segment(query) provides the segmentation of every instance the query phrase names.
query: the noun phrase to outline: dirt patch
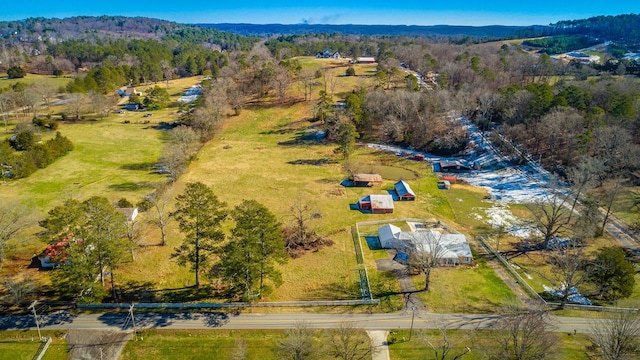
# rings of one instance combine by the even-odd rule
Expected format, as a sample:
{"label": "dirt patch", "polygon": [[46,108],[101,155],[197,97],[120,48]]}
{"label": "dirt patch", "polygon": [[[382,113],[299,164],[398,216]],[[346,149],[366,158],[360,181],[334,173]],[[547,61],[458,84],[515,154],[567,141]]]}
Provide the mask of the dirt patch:
{"label": "dirt patch", "polygon": [[67,336],[67,341],[69,348],[70,359],[117,359],[126,343],[132,338],[133,333],[129,331],[101,330],[70,330]]}

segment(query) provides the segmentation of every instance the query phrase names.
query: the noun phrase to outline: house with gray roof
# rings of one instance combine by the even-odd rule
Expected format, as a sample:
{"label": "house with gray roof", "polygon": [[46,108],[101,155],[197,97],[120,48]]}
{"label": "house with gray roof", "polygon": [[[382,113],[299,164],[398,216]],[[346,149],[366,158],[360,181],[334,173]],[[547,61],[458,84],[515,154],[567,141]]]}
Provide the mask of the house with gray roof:
{"label": "house with gray roof", "polygon": [[378,235],[380,242],[382,248],[390,248],[395,249],[400,253],[404,253],[404,258],[408,258],[410,253],[421,252],[437,252],[441,259],[442,265],[449,265],[470,264],[473,258],[471,250],[466,237],[462,234],[444,234],[432,229],[413,231],[403,231],[398,227],[391,224],[387,224],[378,228]]}

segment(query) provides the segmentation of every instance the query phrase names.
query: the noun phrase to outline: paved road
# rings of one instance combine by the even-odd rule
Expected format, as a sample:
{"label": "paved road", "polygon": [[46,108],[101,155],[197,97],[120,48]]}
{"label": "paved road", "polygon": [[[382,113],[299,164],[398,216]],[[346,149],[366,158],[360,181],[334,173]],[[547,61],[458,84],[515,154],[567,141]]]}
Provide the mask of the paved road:
{"label": "paved road", "polygon": [[[199,329],[284,329],[294,327],[297,322],[304,321],[309,328],[335,328],[345,321],[354,322],[354,326],[368,330],[410,329],[412,321],[412,312],[406,313],[382,314],[236,314],[214,313],[177,313],[135,314],[136,328]],[[54,330],[85,329],[119,330],[130,327],[127,322],[128,313],[81,314],[77,315],[63,312],[56,314],[48,315],[40,319],[41,329]],[[490,329],[499,315],[454,314],[415,313],[413,328],[485,329]],[[582,318],[568,318],[551,316],[551,320],[557,331],[589,333],[590,319]],[[10,317],[0,317],[0,330],[35,329],[35,323],[32,316],[14,316]]]}

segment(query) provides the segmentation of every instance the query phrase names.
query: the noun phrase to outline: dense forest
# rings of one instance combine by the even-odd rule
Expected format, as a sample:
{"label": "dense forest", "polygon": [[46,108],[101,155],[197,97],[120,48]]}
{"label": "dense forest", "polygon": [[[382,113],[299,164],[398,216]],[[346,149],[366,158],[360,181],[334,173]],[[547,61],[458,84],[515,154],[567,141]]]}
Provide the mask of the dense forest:
{"label": "dense forest", "polygon": [[583,49],[601,43],[598,39],[583,35],[558,35],[548,37],[524,40],[522,44],[526,46],[541,48],[540,52],[552,55],[563,53],[578,49]]}
{"label": "dense forest", "polygon": [[489,26],[462,26],[440,25],[429,26],[409,25],[353,25],[349,24],[341,25],[317,24],[233,24],[220,23],[218,24],[200,24],[201,26],[249,36],[260,36],[267,37],[280,35],[329,34],[336,34],[366,36],[396,36],[425,37],[437,39],[449,38],[460,39],[482,39],[482,41],[511,38],[523,38],[550,34],[551,28],[544,26],[501,26],[497,25]]}
{"label": "dense forest", "polygon": [[561,21],[551,25],[556,33],[569,34],[581,34],[601,39],[603,41],[612,41],[620,43],[637,52],[640,45],[640,14],[624,14],[626,15],[608,16],[599,16],[586,19],[572,20]]}

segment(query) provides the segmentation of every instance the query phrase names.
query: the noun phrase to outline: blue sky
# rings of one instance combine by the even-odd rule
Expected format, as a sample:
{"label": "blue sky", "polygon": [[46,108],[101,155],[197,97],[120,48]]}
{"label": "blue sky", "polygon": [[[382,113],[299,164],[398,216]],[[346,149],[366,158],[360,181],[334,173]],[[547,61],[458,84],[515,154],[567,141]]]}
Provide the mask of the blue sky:
{"label": "blue sky", "polygon": [[251,0],[203,0],[173,1],[163,0],[137,2],[76,0],[53,1],[49,0],[31,0],[25,3],[18,1],[9,1],[0,8],[0,20],[18,20],[30,17],[66,17],[80,15],[116,15],[152,17],[184,23],[277,23],[292,24],[306,22],[317,24],[374,24],[429,25],[443,24],[452,25],[545,25],[560,20],[585,18],[598,15],[614,15],[640,12],[640,4],[635,0],[598,1],[584,0],[501,0],[497,1],[487,0],[395,0],[350,0],[329,1],[303,0],[282,0],[274,2]]}

